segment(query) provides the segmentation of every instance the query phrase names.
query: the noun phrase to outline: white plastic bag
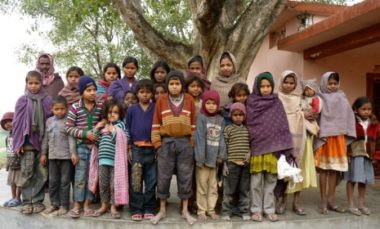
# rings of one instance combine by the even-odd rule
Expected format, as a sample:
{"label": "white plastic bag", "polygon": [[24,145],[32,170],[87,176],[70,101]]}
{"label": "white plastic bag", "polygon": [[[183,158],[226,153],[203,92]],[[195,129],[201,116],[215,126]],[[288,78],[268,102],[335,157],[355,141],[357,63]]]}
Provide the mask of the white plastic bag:
{"label": "white plastic bag", "polygon": [[290,165],[286,160],[284,155],[281,155],[277,163],[277,167],[278,179],[284,179],[289,181],[293,181],[290,183],[299,183],[303,181],[303,178],[301,174],[301,170],[294,164]]}

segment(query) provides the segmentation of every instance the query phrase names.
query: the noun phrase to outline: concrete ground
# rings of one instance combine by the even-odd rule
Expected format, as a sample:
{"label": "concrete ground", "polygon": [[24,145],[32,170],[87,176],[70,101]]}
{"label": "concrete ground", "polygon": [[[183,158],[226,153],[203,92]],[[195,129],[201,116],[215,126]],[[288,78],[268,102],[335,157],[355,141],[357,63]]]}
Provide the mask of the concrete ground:
{"label": "concrete ground", "polygon": [[[249,221],[243,221],[238,217],[232,217],[231,221],[216,220],[216,221],[209,220],[205,222],[197,222],[192,228],[257,228],[310,228],[317,229],[342,228],[346,229],[357,228],[363,228],[367,229],[374,228],[380,228],[380,180],[377,180],[376,184],[368,187],[366,202],[367,207],[372,211],[371,216],[356,216],[346,213],[329,212],[327,216],[318,213],[319,195],[318,189],[312,189],[304,191],[301,196],[303,205],[308,214],[307,216],[299,216],[295,214],[290,210],[289,205],[286,214],[280,216],[280,221],[273,223],[265,219],[260,223]],[[60,217],[40,215],[25,216],[20,213],[18,208],[11,209],[0,207],[0,228],[71,228],[75,229],[82,228],[123,228],[127,227],[150,228],[154,227],[161,228],[180,228],[182,229],[191,227],[179,216],[179,200],[176,195],[176,183],[174,178],[171,187],[172,195],[169,200],[167,217],[156,226],[154,226],[148,221],[137,222],[131,221],[127,206],[122,213],[122,219],[118,220],[112,219],[109,213],[99,218],[89,218],[81,217],[80,219],[74,220],[67,216]],[[10,189],[6,184],[7,172],[4,170],[0,170],[0,205],[10,198]],[[336,204],[346,206],[345,183],[343,182],[338,187],[336,193]],[[45,202],[48,206],[48,195]],[[292,203],[290,197],[288,203]]]}

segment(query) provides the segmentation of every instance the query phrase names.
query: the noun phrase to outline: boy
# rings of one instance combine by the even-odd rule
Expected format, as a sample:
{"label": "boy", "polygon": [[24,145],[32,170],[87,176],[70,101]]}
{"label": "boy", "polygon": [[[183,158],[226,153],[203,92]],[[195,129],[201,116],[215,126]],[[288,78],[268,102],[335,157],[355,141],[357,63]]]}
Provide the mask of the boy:
{"label": "boy", "polygon": [[[155,158],[155,153],[151,139],[151,134],[155,105],[152,101],[153,95],[153,84],[151,80],[142,80],[137,83],[136,90],[138,99],[138,103],[133,105],[128,109],[127,118],[127,126],[130,132],[130,140],[128,145],[129,151],[129,160],[132,166],[131,173],[131,190],[130,209],[132,217],[132,220],[137,221],[144,219],[150,219],[154,217],[156,201],[155,195],[157,170],[157,166]],[[145,192],[143,192],[143,181],[145,181]]]}
{"label": "boy", "polygon": [[[90,76],[81,76],[79,82],[79,89],[82,96],[81,100],[78,102],[73,104],[69,111],[69,112],[66,122],[66,131],[68,134],[76,139],[76,152],[72,151],[71,154],[71,159],[75,167],[75,171],[73,192],[74,206],[69,213],[72,218],[80,218],[80,213],[81,203],[84,202],[83,208],[84,210],[84,216],[92,216],[95,212],[89,207],[93,197],[92,193],[88,189],[88,175],[92,144],[98,140],[97,131],[104,127],[105,123],[101,119],[102,105],[95,101],[96,95],[96,83]],[[73,149],[74,145],[70,145],[70,149]]]}
{"label": "boy", "polygon": [[168,73],[165,83],[168,89],[168,93],[161,96],[157,99],[154,115],[152,129],[152,143],[157,152],[158,175],[157,178],[157,196],[160,200],[160,211],[151,221],[154,225],[166,216],[166,200],[170,195],[170,184],[173,173],[176,171],[177,175],[178,195],[182,203],[182,215],[191,226],[196,220],[190,214],[188,210],[188,200],[193,195],[192,184],[192,179],[194,167],[194,158],[193,153],[195,122],[195,105],[192,97],[184,92],[185,83],[183,73],[177,70],[173,70]]}
{"label": "boy", "polygon": [[[54,116],[50,117],[46,122],[46,127],[41,149],[41,155],[40,162],[42,166],[46,167],[48,158],[49,160],[49,164],[48,168],[49,172],[49,193],[51,206],[45,210],[44,214],[49,214],[58,210],[57,215],[65,215],[67,212],[70,204],[69,200],[70,192],[70,182],[72,170],[72,165],[70,152],[75,152],[75,144],[71,144],[72,149],[69,148],[69,138],[65,130],[65,126],[67,110],[67,100],[62,96],[57,96],[52,99],[51,110]],[[73,141],[71,136],[70,140]]]}
{"label": "boy", "polygon": [[20,200],[21,192],[20,190],[21,186],[21,173],[20,168],[21,166],[20,161],[20,157],[16,154],[14,152],[12,148],[13,143],[12,132],[12,123],[14,112],[8,112],[3,115],[1,122],[1,126],[4,130],[9,131],[9,135],[6,137],[5,141],[7,152],[7,162],[6,169],[8,172],[8,176],[7,183],[11,186],[12,198],[4,203],[3,207],[15,207],[21,204],[21,198]]}

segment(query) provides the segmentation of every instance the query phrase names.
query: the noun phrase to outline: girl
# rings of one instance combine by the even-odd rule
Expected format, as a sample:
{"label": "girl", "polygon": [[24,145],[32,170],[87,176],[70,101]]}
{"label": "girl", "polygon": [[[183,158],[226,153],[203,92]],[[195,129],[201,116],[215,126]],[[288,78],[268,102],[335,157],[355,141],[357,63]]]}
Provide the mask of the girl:
{"label": "girl", "polygon": [[228,94],[228,96],[232,101],[232,103],[229,103],[224,106],[222,112],[222,114],[225,120],[226,124],[226,126],[230,124],[231,124],[230,106],[234,103],[239,102],[245,105],[247,98],[250,93],[248,86],[246,83],[235,83],[232,87]]}
{"label": "girl", "polygon": [[45,129],[45,122],[47,118],[51,116],[51,108],[50,110],[51,97],[46,94],[42,88],[43,79],[40,73],[36,71],[29,71],[26,76],[26,87],[25,94],[19,98],[16,104],[13,122],[13,130],[12,134],[13,140],[13,151],[17,153],[21,158],[21,176],[24,182],[21,188],[22,198],[22,207],[21,212],[25,214],[37,213],[42,212],[45,208],[43,202],[45,194],[45,185],[47,178],[47,171],[39,162],[42,139]]}
{"label": "girl", "polygon": [[111,216],[116,219],[121,218],[120,214],[115,206],[128,204],[128,177],[127,170],[128,172],[127,155],[127,138],[128,134],[124,122],[122,121],[124,117],[123,107],[114,100],[111,100],[106,103],[103,116],[106,117],[107,124],[105,126],[100,132],[100,138],[98,155],[99,171],[99,187],[100,191],[101,207],[94,212],[93,216],[96,217],[100,216],[107,212],[110,204],[111,204]]}
{"label": "girl", "polygon": [[208,80],[207,81],[206,70],[206,69],[203,62],[203,58],[199,55],[195,55],[197,56],[193,56],[188,62],[187,67],[187,77],[191,76],[189,75],[194,75],[199,77],[203,82],[205,88],[203,89],[208,90],[210,89],[211,82]]}
{"label": "girl", "polygon": [[202,103],[202,99],[201,96],[204,90],[204,86],[205,88],[204,82],[198,77],[193,75],[189,77],[188,77],[186,81],[185,91],[190,94],[193,98],[195,103],[196,110],[196,114],[198,114],[201,108]]}
{"label": "girl", "polygon": [[252,220],[257,221],[262,221],[262,212],[265,213],[270,221],[277,221],[278,217],[275,213],[274,189],[277,181],[277,159],[282,153],[290,159],[293,148],[292,137],[288,125],[286,114],[283,106],[277,95],[273,93],[274,85],[272,74],[265,72],[260,74],[256,77],[252,94],[248,96],[247,103],[247,126],[249,130],[250,138],[251,162],[250,166],[251,178],[251,204]]}
{"label": "girl", "polygon": [[220,66],[219,75],[215,77],[212,81],[211,85],[211,89],[215,90],[219,92],[221,98],[221,102],[220,106],[222,107],[230,102],[230,100],[228,96],[228,94],[231,89],[231,88],[235,83],[242,82],[244,83],[244,80],[240,78],[239,74],[237,74],[237,67],[235,57],[229,52],[225,52],[221,55],[220,62]]}
{"label": "girl", "polygon": [[197,126],[195,136],[195,152],[196,170],[197,204],[198,208],[197,215],[200,220],[207,220],[206,213],[213,219],[219,218],[215,211],[215,208],[218,197],[216,173],[217,169],[217,165],[221,164],[226,158],[226,150],[223,133],[224,127],[224,121],[222,116],[218,114],[219,101],[220,99],[218,92],[211,90],[204,93],[202,104],[201,113],[197,115]]}
{"label": "girl", "polygon": [[[340,82],[340,77],[338,73],[334,72],[328,72],[322,75],[320,88],[321,90],[320,96],[323,102],[323,108],[320,115],[319,122],[320,130],[319,137],[315,139],[314,145],[315,151],[315,164],[320,174],[319,186],[320,186],[321,203],[320,212],[322,214],[328,214],[328,210],[343,212],[340,208],[334,204],[334,197],[338,172],[344,172],[348,170],[348,165],[346,147],[349,144],[356,138],[355,123],[355,116],[343,91],[339,90]],[[326,196],[327,180],[328,178],[329,189],[328,198]]]}
{"label": "girl", "polygon": [[66,74],[67,83],[69,83],[57,94],[63,96],[66,100],[69,106],[79,101],[81,97],[78,86],[79,80],[80,77],[84,75],[84,73],[82,69],[76,66],[71,66],[68,70]]}
{"label": "girl", "polygon": [[154,64],[152,69],[150,73],[150,77],[154,84],[165,85],[165,80],[166,76],[170,70],[170,68],[168,64],[164,61],[160,61],[162,60],[158,61]]}
{"label": "girl", "polygon": [[[124,114],[126,114],[128,110],[128,108],[134,104],[136,104],[138,102],[136,94],[130,91],[127,91],[124,98],[124,102],[122,106],[124,111]],[[125,115],[124,119],[124,123],[127,123],[127,118]]]}
{"label": "girl", "polygon": [[101,79],[96,82],[97,88],[96,95],[97,93],[97,98],[99,102],[104,102],[108,99],[108,90],[112,82],[116,80],[120,79],[120,75],[121,75],[119,66],[116,65],[118,64],[112,63],[108,63],[104,66],[103,70],[102,79]]}
{"label": "girl", "polygon": [[[371,123],[372,104],[367,97],[358,97],[352,106],[356,116],[356,131],[357,137],[355,141],[350,144],[348,149],[349,163],[348,170],[345,174],[345,178],[347,181],[346,192],[347,190],[348,207],[349,205],[348,211],[353,214],[358,216],[362,214],[370,215],[370,210],[363,205],[365,201],[366,185],[374,183],[374,169],[372,164],[372,160],[376,149],[376,145],[380,140],[377,135],[377,127]],[[359,203],[359,208],[354,207],[353,195],[356,182],[358,183]]]}
{"label": "girl", "polygon": [[319,132],[319,127],[317,122],[316,121],[322,108],[322,101],[320,97],[316,94],[320,91],[319,90],[316,80],[303,80],[305,81],[301,81],[302,89],[303,93],[301,103],[301,107],[305,117],[305,125],[308,132],[309,133],[314,136],[317,136]]}
{"label": "girl", "polygon": [[117,101],[122,104],[125,96],[126,91],[131,91],[135,94],[135,89],[138,81],[135,76],[138,69],[139,68],[137,59],[133,57],[129,56],[124,59],[122,66],[123,66],[123,71],[125,76],[121,79],[117,80],[113,82],[112,83],[109,88],[108,91],[109,96],[111,96]]}
{"label": "girl", "polygon": [[154,101],[157,101],[158,97],[163,94],[165,94],[167,92],[165,86],[165,85],[158,84],[154,84],[153,90],[154,92]]}

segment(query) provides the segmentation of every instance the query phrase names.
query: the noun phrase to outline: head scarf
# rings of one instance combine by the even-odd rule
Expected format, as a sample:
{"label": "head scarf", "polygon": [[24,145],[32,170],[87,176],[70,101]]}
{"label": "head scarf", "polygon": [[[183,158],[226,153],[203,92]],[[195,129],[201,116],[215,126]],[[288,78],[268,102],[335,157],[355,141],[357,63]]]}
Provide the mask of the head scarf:
{"label": "head scarf", "polygon": [[319,92],[319,87],[315,79],[311,79],[309,80],[305,80],[301,81],[302,93],[304,92],[307,87],[311,89],[315,92],[315,94],[316,96]]}
{"label": "head scarf", "polygon": [[239,102],[238,102],[231,104],[231,106],[229,107],[230,111],[230,116],[232,116],[233,111],[237,110],[241,110],[239,111],[243,112],[243,113],[246,118],[246,110],[245,105]]}
{"label": "head scarf", "polygon": [[[43,85],[45,85],[45,86],[49,85],[53,82],[55,77],[54,72],[55,71],[54,66],[54,59],[52,55],[47,53],[41,53],[38,57],[37,59],[36,68],[37,71],[40,72],[43,78]],[[41,68],[39,61],[42,56],[47,56],[49,60],[50,64],[50,67],[47,73],[46,74],[41,72],[40,68]]]}
{"label": "head scarf", "polygon": [[14,114],[14,112],[7,112],[2,116],[1,121],[1,126],[5,131],[5,123],[9,121],[12,122]]}
{"label": "head scarf", "polygon": [[[210,91],[206,91],[202,96],[202,106],[200,112],[206,116],[211,117],[209,116],[214,116],[218,114],[218,112],[220,101],[220,97],[217,91],[213,90],[208,90]],[[209,113],[206,109],[205,105],[208,100],[213,100],[216,102],[217,108],[216,112],[212,113]]]}

